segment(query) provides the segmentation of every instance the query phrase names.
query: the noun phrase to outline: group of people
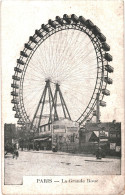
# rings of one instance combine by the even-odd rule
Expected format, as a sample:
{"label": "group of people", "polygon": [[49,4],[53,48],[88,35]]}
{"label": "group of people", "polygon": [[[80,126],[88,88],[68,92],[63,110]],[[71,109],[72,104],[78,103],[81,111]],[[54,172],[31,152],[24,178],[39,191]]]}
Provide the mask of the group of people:
{"label": "group of people", "polygon": [[16,160],[19,156],[19,152],[18,151],[19,147],[18,149],[18,144],[14,143],[16,144],[11,144],[7,143],[6,145],[5,143],[5,155],[7,155],[7,153],[11,153],[13,156],[13,160],[15,158]]}

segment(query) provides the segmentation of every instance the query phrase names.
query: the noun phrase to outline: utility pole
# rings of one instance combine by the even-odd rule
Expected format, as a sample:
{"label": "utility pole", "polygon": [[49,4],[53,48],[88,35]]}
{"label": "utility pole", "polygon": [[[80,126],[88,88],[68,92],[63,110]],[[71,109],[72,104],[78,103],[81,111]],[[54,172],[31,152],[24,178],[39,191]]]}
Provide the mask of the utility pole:
{"label": "utility pole", "polygon": [[101,159],[102,157],[102,155],[100,145],[100,131],[102,128],[100,120],[100,104],[99,97],[99,93],[97,93],[97,97],[96,110],[96,123],[99,131],[99,135],[98,146],[98,151],[96,155],[97,159]]}
{"label": "utility pole", "polygon": [[99,93],[97,93],[97,97],[96,110],[96,123],[99,123],[100,121],[100,106],[99,97]]}
{"label": "utility pole", "polygon": [[100,130],[101,126],[100,121],[100,104],[99,97],[99,93],[97,93],[97,97],[96,110],[96,121],[97,125],[99,128],[99,135],[98,148],[100,147]]}

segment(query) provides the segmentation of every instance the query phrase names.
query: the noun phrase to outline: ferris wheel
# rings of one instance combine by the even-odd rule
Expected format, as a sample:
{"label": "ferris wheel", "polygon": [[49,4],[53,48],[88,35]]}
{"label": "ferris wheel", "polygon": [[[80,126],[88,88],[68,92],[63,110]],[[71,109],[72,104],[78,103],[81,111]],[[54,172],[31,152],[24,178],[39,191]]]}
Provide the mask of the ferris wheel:
{"label": "ferris wheel", "polygon": [[102,101],[105,95],[110,95],[110,92],[107,88],[108,84],[112,84],[113,82],[111,78],[109,78],[109,73],[113,73],[114,68],[108,64],[112,61],[112,56],[107,52],[110,50],[110,46],[106,42],[106,37],[101,33],[100,29],[89,20],[86,20],[83,16],[77,17],[74,13],[70,16],[64,14],[62,18],[57,15],[54,21],[50,19],[46,25],[42,24],[40,30],[35,30],[35,34],[29,37],[29,41],[25,43],[23,51],[20,52],[20,57],[17,61],[17,65],[14,69],[15,73],[12,77],[13,81],[11,86],[14,90],[10,93],[14,98],[10,101],[14,105],[13,109],[15,112],[15,118],[18,118],[18,124],[22,125],[29,123],[37,127],[41,125],[44,120],[44,123],[51,122],[56,119],[62,118],[66,118],[78,122],[81,126],[88,118],[91,119],[96,113],[95,108],[97,101],[96,95],[99,94],[100,106],[106,106],[106,102]]}

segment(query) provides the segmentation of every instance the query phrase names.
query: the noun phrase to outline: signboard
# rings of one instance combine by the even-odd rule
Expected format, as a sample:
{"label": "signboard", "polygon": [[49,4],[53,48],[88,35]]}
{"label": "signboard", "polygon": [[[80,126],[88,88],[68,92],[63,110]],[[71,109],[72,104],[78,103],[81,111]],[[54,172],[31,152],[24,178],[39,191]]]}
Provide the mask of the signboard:
{"label": "signboard", "polygon": [[108,134],[108,133],[104,131],[100,131],[100,136],[106,136],[107,138]]}
{"label": "signboard", "polygon": [[53,126],[53,133],[65,133],[66,132],[65,125],[60,125],[56,124],[54,125]]}
{"label": "signboard", "polygon": [[116,138],[116,133],[110,133],[110,137],[112,138]]}
{"label": "signboard", "polygon": [[100,139],[100,142],[107,142],[109,140],[107,139]]}
{"label": "signboard", "polygon": [[78,131],[78,127],[67,127],[67,131]]}
{"label": "signboard", "polygon": [[116,143],[110,143],[110,148],[111,150],[115,150],[116,146]]}
{"label": "signboard", "polygon": [[53,129],[65,129],[65,125],[53,125]]}
{"label": "signboard", "polygon": [[65,133],[67,131],[64,129],[54,129],[53,132],[56,133]]}
{"label": "signboard", "polygon": [[120,152],[121,148],[121,146],[116,146],[116,152]]}

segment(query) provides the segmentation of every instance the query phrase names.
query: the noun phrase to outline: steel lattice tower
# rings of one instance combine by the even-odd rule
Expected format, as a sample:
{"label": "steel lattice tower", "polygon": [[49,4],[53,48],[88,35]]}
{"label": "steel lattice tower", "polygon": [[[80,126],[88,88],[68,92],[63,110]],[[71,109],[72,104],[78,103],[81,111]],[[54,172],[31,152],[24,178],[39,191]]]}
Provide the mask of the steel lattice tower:
{"label": "steel lattice tower", "polygon": [[[57,111],[57,107],[60,106],[62,110],[63,114],[63,118],[67,118],[67,119],[71,120],[70,114],[67,107],[61,91],[60,88],[60,86],[57,82],[55,85],[55,92],[53,97],[53,95],[50,83],[51,81],[49,79],[45,81],[46,83],[41,97],[36,110],[32,121],[31,124],[31,130],[34,126],[35,121],[37,121],[37,131],[39,131],[39,127],[42,127],[43,124],[42,123],[45,118],[47,119],[46,122],[47,120],[46,124],[50,124],[54,121],[59,120],[59,112]],[[45,104],[48,104],[48,115],[46,115],[44,114]],[[57,103],[60,101],[60,104]]]}

